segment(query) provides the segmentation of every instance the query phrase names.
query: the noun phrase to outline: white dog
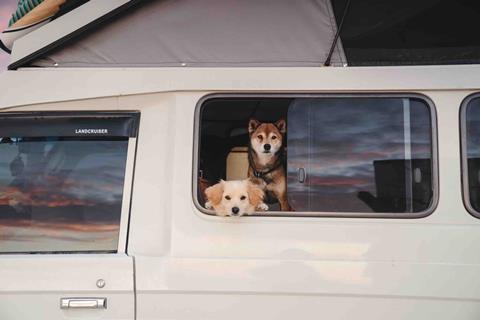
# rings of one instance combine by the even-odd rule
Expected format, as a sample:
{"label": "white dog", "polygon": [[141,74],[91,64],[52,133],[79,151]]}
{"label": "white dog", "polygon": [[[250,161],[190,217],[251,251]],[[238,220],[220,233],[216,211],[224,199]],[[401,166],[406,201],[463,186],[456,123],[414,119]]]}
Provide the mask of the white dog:
{"label": "white dog", "polygon": [[206,189],[205,193],[207,201],[205,205],[207,209],[213,209],[218,215],[225,216],[239,216],[251,214],[258,210],[260,211],[264,211],[268,210],[268,206],[263,202],[264,195],[264,191],[258,186],[247,180],[242,180],[226,181],[222,180],[218,183]]}

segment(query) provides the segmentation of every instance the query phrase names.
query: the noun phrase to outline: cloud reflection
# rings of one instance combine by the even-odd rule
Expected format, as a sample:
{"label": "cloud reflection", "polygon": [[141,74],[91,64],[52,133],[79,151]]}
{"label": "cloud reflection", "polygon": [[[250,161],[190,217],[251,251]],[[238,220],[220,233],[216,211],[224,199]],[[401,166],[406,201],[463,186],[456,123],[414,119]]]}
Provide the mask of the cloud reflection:
{"label": "cloud reflection", "polygon": [[[311,205],[316,206],[316,210],[321,210],[321,204],[318,200],[321,195],[329,195],[328,202],[335,203],[335,197],[338,197],[336,206],[341,210],[342,204],[348,202],[350,208],[354,202],[358,202],[358,211],[366,210],[357,195],[361,191],[366,191],[376,195],[377,189],[374,163],[389,160],[404,161],[409,150],[412,159],[431,159],[431,136],[430,113],[426,104],[419,100],[409,99],[410,109],[404,109],[404,99],[394,98],[340,98],[324,99],[296,99],[289,108],[288,119],[288,172],[289,180],[288,189],[294,202],[297,202],[297,210],[309,210]],[[304,184],[298,183],[297,174],[298,168],[307,168],[308,181]],[[311,198],[294,199],[303,192],[311,193]],[[391,170],[398,170],[398,166],[391,164]],[[404,140],[407,133],[410,137],[410,141]],[[350,195],[347,200],[344,195]]]}
{"label": "cloud reflection", "polygon": [[[103,141],[97,140],[57,140],[53,138],[43,139],[39,138],[35,141],[28,140],[15,144],[0,144],[0,251],[31,250],[19,244],[29,242],[33,248],[37,248],[40,242],[45,248],[55,248],[55,250],[116,250],[122,202],[128,140]],[[15,175],[11,168],[19,158],[23,164],[23,168]]]}

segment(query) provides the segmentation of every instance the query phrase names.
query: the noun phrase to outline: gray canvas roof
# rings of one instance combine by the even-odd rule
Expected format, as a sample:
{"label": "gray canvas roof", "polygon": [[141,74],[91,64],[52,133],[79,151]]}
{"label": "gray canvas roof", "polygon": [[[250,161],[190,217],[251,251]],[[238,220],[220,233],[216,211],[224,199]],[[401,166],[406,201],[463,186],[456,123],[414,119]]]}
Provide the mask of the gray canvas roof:
{"label": "gray canvas roof", "polygon": [[[327,58],[337,30],[334,13],[329,0],[202,0],[154,0],[138,4],[108,23],[77,38],[69,44],[46,54],[43,58],[33,61],[30,65],[46,67],[54,66],[65,67],[158,67],[180,66],[203,67],[221,66],[225,67],[250,66],[321,66]],[[343,65],[347,61],[339,40],[332,55],[332,65]]]}
{"label": "gray canvas roof", "polygon": [[354,1],[346,0],[121,0],[68,0],[67,4],[79,4],[71,11],[64,9],[66,13],[14,42],[9,69],[32,66],[47,67],[174,67],[179,66],[202,67],[316,67],[324,65],[328,55],[333,66],[368,66],[446,64],[480,64],[480,38],[476,34],[476,24],[480,18],[480,1],[466,0],[396,0],[387,1],[371,0]]}

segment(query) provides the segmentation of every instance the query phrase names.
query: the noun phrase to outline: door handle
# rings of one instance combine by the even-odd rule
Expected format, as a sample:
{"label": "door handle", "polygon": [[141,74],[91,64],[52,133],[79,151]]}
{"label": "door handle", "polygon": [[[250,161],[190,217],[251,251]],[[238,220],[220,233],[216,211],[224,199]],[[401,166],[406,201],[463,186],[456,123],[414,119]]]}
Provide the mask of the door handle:
{"label": "door handle", "polygon": [[105,298],[61,298],[60,304],[60,308],[63,309],[106,309],[107,307],[107,299]]}
{"label": "door handle", "polygon": [[299,168],[298,171],[298,181],[299,183],[303,183],[305,182],[307,177],[306,172],[304,168]]}

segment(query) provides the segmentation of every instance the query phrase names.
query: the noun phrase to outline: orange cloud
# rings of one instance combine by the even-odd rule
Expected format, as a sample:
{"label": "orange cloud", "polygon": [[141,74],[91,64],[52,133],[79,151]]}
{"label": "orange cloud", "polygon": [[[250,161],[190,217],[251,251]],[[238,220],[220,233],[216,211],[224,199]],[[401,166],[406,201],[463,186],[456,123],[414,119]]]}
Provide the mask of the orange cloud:
{"label": "orange cloud", "polygon": [[60,193],[52,193],[52,189],[50,188],[33,187],[28,190],[22,190],[17,187],[10,186],[0,189],[0,205],[6,205],[10,206],[21,205],[45,207],[83,206],[93,206],[96,204],[85,200],[76,198],[72,198]]}
{"label": "orange cloud", "polygon": [[49,230],[76,231],[79,232],[113,232],[118,231],[120,225],[111,223],[99,224],[89,224],[84,222],[80,223],[75,223],[57,221],[41,222],[37,221],[33,222],[28,219],[2,219],[0,222],[0,227],[25,227],[41,229],[46,231]]}

